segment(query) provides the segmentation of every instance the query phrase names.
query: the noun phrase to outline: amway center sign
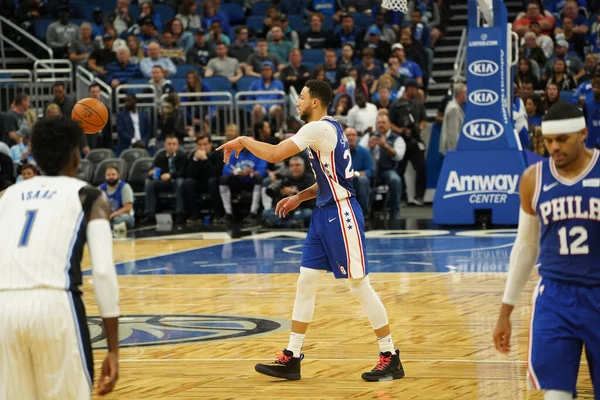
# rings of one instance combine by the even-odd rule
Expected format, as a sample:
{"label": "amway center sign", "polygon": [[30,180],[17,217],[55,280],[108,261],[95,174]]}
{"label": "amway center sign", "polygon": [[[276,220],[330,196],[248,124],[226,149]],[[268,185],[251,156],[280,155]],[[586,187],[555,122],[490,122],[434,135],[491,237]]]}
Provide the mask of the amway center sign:
{"label": "amway center sign", "polygon": [[468,196],[469,203],[475,204],[492,203],[506,203],[509,195],[514,195],[518,196],[518,188],[519,174],[479,175],[459,175],[457,171],[452,170],[449,174],[443,197],[445,199],[462,196]]}

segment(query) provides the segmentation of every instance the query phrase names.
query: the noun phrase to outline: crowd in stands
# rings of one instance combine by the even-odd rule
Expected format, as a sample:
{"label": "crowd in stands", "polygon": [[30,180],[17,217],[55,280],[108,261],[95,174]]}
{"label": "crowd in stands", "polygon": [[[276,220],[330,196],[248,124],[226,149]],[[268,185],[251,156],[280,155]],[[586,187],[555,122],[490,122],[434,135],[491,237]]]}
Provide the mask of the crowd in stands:
{"label": "crowd in stands", "polygon": [[[74,66],[82,66],[113,89],[128,83],[146,83],[157,96],[160,111],[156,127],[133,92],[126,95],[118,112],[102,132],[82,138],[82,156],[106,147],[122,154],[130,149],[141,149],[154,156],[154,166],[146,172],[144,217],[151,222],[161,207],[161,193],[174,193],[176,220],[198,217],[194,211],[201,194],[208,194],[213,212],[231,219],[235,192],[247,193],[250,198],[250,220],[258,220],[262,216],[271,224],[305,224],[310,206],[289,221],[277,222],[272,215],[272,202],[305,188],[313,180],[307,157],[294,158],[281,165],[268,165],[244,152],[224,166],[213,148],[215,110],[207,106],[202,118],[192,117],[188,108],[180,105],[179,93],[215,92],[214,77],[226,78],[232,90],[242,88],[251,92],[300,91],[308,78],[329,81],[335,95],[330,111],[344,126],[355,157],[356,184],[361,205],[368,211],[372,188],[382,184],[388,187],[389,218],[397,219],[405,189],[402,176],[409,161],[417,172],[415,195],[407,201],[422,206],[425,187],[425,146],[420,134],[426,123],[424,103],[431,77],[435,44],[445,34],[450,8],[447,0],[410,0],[407,15],[382,9],[380,1],[340,0],[280,0],[273,3],[247,0],[242,3],[223,3],[219,0],[174,0],[162,2],[117,0],[109,6],[95,2],[84,3],[73,0],[22,0],[10,3],[1,11],[24,29],[44,39],[57,58],[68,58]],[[14,180],[12,163],[18,165],[14,172],[24,179],[23,168],[36,165],[27,152],[28,133],[37,113],[29,109],[29,96],[20,92],[13,100],[10,110],[2,110],[1,142],[7,146],[12,168],[0,163],[0,189]],[[280,98],[278,93],[253,95],[258,104],[246,108],[251,124],[227,126],[226,139],[245,134],[274,144],[299,128],[299,121],[284,114],[284,107],[267,101]],[[122,184],[127,177],[117,164],[107,168],[103,190],[113,195],[115,224],[133,227],[132,188]],[[53,87],[54,99],[44,107],[43,117],[70,116],[75,100],[74,94],[66,91],[71,86],[58,82]],[[97,83],[89,86],[89,96],[101,99],[101,87]],[[189,152],[183,151],[185,141],[195,140],[197,148]],[[45,33],[36,31],[46,25]],[[48,25],[40,23],[53,18]],[[561,79],[558,74],[548,79]]]}

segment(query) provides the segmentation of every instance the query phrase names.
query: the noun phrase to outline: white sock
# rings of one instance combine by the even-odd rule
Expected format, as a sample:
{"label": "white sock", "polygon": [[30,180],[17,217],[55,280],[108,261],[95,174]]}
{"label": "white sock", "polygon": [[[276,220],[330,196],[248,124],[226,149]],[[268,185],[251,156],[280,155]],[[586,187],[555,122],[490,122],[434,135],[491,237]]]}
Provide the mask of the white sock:
{"label": "white sock", "polygon": [[289,344],[288,342],[287,350],[292,351],[295,358],[300,357],[300,353],[303,346],[304,339],[306,335],[292,332],[290,334]]}
{"label": "white sock", "polygon": [[384,353],[389,351],[393,354],[395,351],[394,345],[393,343],[391,334],[387,335],[387,336],[380,338],[377,339],[380,347],[380,352]]}
{"label": "white sock", "polygon": [[223,206],[226,213],[227,214],[232,214],[231,195],[231,191],[228,185],[220,185],[219,188],[220,194],[222,201]]}

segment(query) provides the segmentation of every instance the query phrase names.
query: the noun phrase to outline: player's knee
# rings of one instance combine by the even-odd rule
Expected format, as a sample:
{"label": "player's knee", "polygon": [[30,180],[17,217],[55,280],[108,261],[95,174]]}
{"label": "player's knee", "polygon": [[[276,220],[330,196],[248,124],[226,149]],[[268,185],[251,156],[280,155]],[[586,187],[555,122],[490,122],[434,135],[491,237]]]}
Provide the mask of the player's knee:
{"label": "player's knee", "polygon": [[297,285],[298,291],[299,292],[303,291],[308,292],[315,292],[318,285],[322,277],[325,273],[325,271],[302,267],[301,267]]}
{"label": "player's knee", "polygon": [[347,279],[347,284],[352,294],[356,297],[360,297],[361,294],[366,290],[370,290],[370,282],[368,276],[365,277],[357,279]]}

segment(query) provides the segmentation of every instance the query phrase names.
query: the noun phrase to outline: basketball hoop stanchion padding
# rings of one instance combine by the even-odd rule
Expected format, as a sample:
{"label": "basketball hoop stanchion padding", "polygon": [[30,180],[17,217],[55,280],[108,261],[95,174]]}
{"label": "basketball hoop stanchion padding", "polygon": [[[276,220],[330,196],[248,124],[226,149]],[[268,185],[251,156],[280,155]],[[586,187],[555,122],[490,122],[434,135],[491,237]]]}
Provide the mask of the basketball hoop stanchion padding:
{"label": "basketball hoop stanchion padding", "polygon": [[493,224],[517,224],[520,205],[519,190],[519,178],[525,168],[525,158],[512,123],[512,87],[510,33],[506,8],[502,0],[493,0],[493,21],[488,21],[489,27],[478,27],[479,12],[477,0],[468,0],[467,81],[467,100],[465,118],[460,134],[456,150],[447,152],[438,181],[434,202],[434,222],[438,224],[457,225],[475,224],[476,210],[491,210]]}

